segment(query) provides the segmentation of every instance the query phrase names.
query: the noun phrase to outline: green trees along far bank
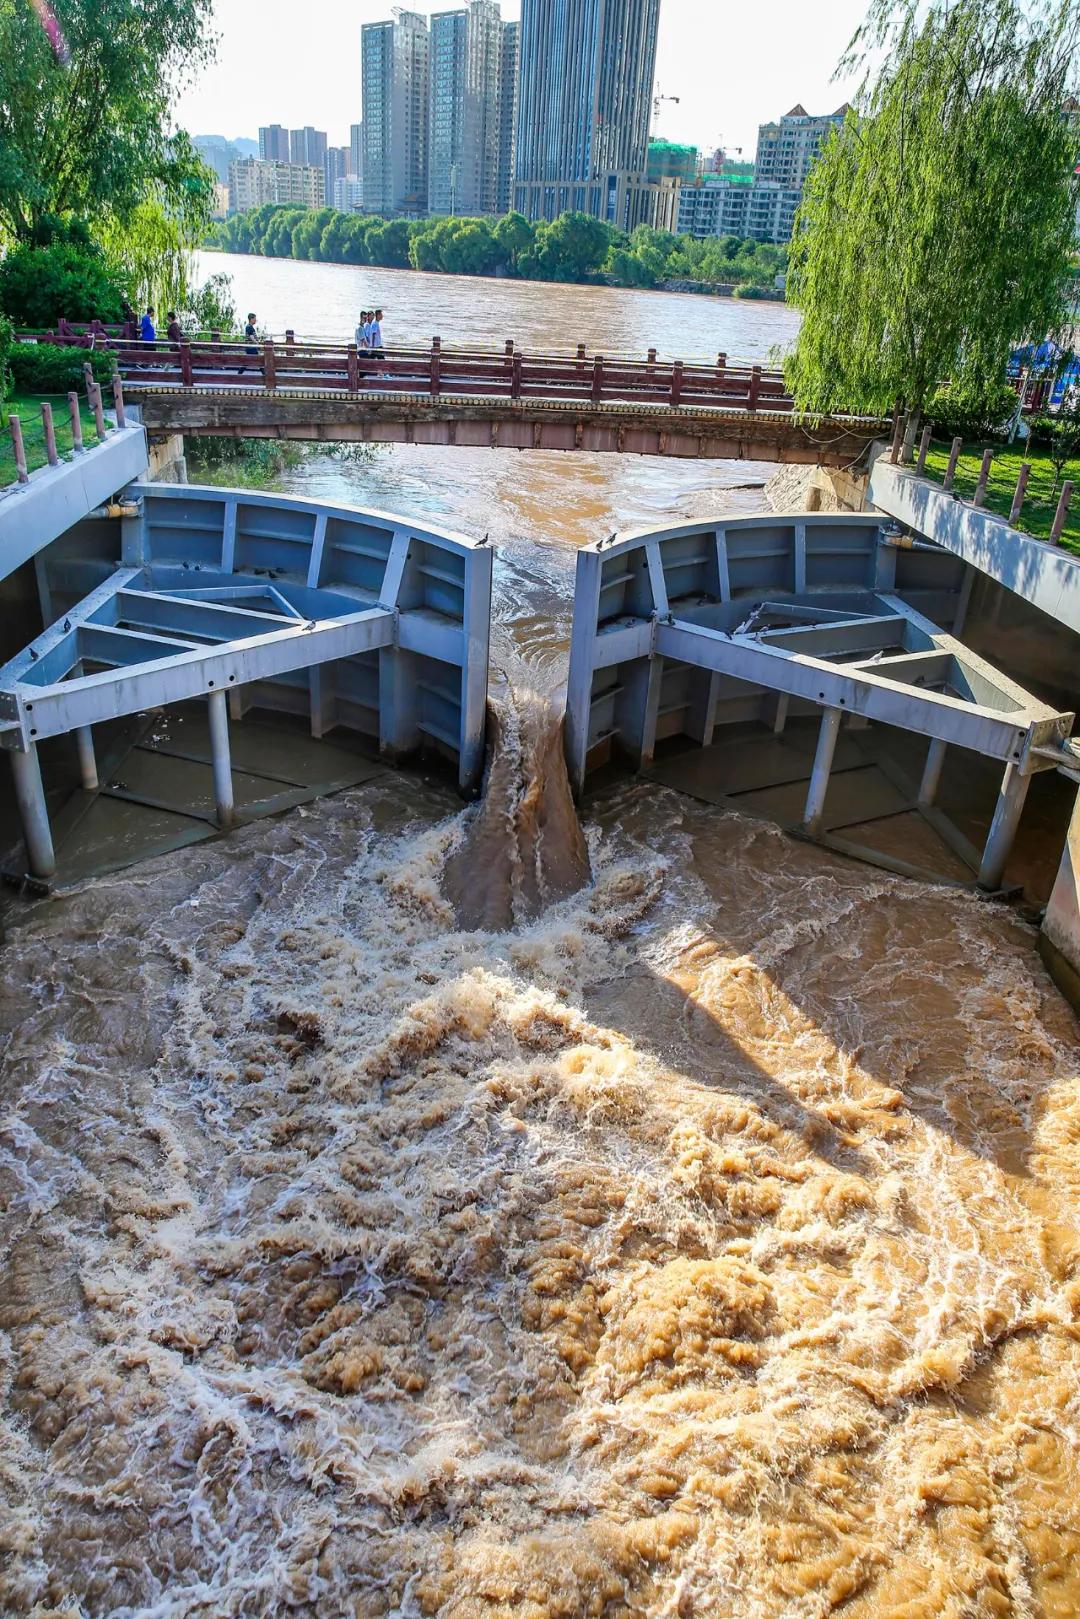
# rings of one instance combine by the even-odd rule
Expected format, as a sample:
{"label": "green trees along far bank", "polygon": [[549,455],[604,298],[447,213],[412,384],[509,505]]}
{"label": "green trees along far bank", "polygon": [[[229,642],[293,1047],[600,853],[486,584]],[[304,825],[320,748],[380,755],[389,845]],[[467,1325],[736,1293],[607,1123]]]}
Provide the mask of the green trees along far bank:
{"label": "green trees along far bank", "polygon": [[953,395],[973,403],[1002,382],[1010,350],[1019,343],[1057,337],[1065,330],[1075,282],[1078,130],[1067,109],[1077,72],[1080,0],[1057,0],[1025,9],[1011,0],[933,0],[928,11],[897,0],[876,0],[844,63],[849,68],[870,52],[880,64],[857,98],[858,108],[829,140],[808,179],[792,245],[787,295],[804,313],[787,374],[799,407],[816,412],[845,408],[886,415],[899,398],[915,423],[945,378]]}
{"label": "green trees along far bank", "polygon": [[626,287],[654,287],[669,279],[761,289],[772,287],[787,258],[784,248],[732,236],[698,241],[643,225],[628,234],[582,213],[566,213],[549,223],[532,224],[517,212],[498,218],[439,217],[408,221],[290,206],[268,205],[215,223],[206,244],[226,251],[338,263],[424,270],[466,275],[505,274],[525,279],[569,283],[600,281]]}

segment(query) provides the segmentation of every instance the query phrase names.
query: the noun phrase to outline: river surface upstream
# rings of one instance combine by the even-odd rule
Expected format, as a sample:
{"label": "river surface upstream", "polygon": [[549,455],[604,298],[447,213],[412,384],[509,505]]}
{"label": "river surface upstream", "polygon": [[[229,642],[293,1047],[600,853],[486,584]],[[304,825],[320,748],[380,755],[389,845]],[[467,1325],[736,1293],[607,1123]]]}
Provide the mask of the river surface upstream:
{"label": "river surface upstream", "polygon": [[[380,507],[490,538],[496,547],[494,754],[485,801],[464,811],[440,784],[399,774],[36,904],[10,907],[0,995],[0,1425],[0,1612],[46,1619],[422,1619],[687,1619],[1072,1619],[1080,1610],[1080,1057],[1075,1022],[1040,967],[1030,926],[1010,909],[873,871],[639,779],[597,793],[579,827],[560,766],[557,726],[576,547],[614,530],[763,505],[760,466],[401,446],[359,461],[317,457],[283,480],[294,492]],[[346,337],[361,305],[383,304],[387,340],[515,341],[524,346],[763,357],[796,329],[785,306],[214,257],[202,267],[233,272],[238,303],[270,327]]]}

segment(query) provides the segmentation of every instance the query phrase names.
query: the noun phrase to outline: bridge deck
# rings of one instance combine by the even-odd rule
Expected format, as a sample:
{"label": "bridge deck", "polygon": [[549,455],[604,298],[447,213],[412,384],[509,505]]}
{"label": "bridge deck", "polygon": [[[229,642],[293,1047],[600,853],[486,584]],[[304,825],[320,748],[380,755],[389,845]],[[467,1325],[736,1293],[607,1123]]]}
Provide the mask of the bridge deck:
{"label": "bridge deck", "polygon": [[[115,352],[126,391],[142,405],[144,423],[152,430],[310,439],[479,445],[847,465],[883,432],[881,421],[852,415],[815,420],[796,413],[782,371],[751,363],[733,364],[721,353],[715,363],[658,360],[653,349],[644,358],[589,355],[582,345],[574,354],[525,354],[509,341],[503,351],[446,349],[437,338],[430,346],[365,353],[353,346],[306,342],[137,344],[101,338]],[[77,336],[49,336],[44,340],[76,344]]]}

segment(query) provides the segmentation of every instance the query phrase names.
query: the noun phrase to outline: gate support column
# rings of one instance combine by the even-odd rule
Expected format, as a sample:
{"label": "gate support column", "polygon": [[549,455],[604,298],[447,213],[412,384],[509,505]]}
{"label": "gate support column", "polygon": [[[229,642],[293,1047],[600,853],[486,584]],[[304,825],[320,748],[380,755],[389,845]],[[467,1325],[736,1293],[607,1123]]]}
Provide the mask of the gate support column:
{"label": "gate support column", "polygon": [[235,823],[235,811],[226,694],[223,689],[209,693],[208,704],[215,804],[218,824],[226,830]]}
{"label": "gate support column", "polygon": [[930,741],[922,778],[919,788],[917,801],[920,806],[931,806],[935,801],[939,787],[946,754],[946,743],[936,738]]}
{"label": "gate support column", "polygon": [[1010,762],[1006,767],[977,879],[979,887],[989,891],[997,890],[1001,884],[1007,860],[1010,854],[1032,777],[1021,774],[1014,763]]}
{"label": "gate support column", "polygon": [[830,707],[823,710],[816,752],[807,797],[802,827],[813,837],[819,836],[821,831],[825,802],[836,745],[840,730],[842,710]]}
{"label": "gate support column", "polygon": [[13,751],[11,755],[15,792],[28,859],[29,872],[33,877],[46,878],[53,876],[56,868],[55,856],[36,746],[32,744],[24,751]]}
{"label": "gate support column", "polygon": [[99,783],[91,726],[77,727],[75,733],[82,786],[88,792],[98,791]]}

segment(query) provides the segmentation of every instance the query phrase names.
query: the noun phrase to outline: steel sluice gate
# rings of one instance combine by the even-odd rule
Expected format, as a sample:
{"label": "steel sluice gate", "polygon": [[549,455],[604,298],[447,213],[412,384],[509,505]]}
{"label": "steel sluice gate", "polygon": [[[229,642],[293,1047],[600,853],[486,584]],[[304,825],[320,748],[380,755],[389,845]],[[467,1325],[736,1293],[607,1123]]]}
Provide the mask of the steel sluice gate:
{"label": "steel sluice gate", "polygon": [[[483,771],[491,589],[491,551],[485,544],[376,512],[271,495],[182,485],[134,484],[125,491],[122,518],[77,524],[38,564],[42,608],[64,602],[48,628],[0,670],[0,741],[10,754],[29,876],[48,881],[57,864],[38,755],[39,742],[69,732],[76,738],[83,789],[97,791],[94,725],[202,698],[206,700],[217,825],[228,828],[236,818],[229,724],[254,707],[305,716],[315,738],[341,726],[370,740],[390,763],[427,750],[448,760],[465,795],[477,792]],[[121,529],[117,567],[115,522]]]}
{"label": "steel sluice gate", "polygon": [[[918,788],[901,807],[923,814],[963,860],[983,890],[998,889],[1033,773],[1077,766],[1070,738],[1074,716],[1044,704],[958,641],[974,576],[963,562],[937,547],[887,530],[880,514],[774,516],[769,514],[682,525],[594,544],[578,554],[565,731],[570,784],[580,795],[590,771],[618,760],[648,771],[658,746],[669,739],[736,750],[747,745],[747,730],[757,725],[780,737],[789,721],[814,716],[819,722],[801,808],[791,828],[850,853],[871,853],[828,834],[823,811],[841,734],[878,724],[923,736],[929,743]],[[948,746],[971,750],[1002,765],[1001,784],[985,847],[976,852],[933,807]],[[853,824],[875,819],[871,805],[851,814]],[[880,818],[899,813],[898,800]]]}

